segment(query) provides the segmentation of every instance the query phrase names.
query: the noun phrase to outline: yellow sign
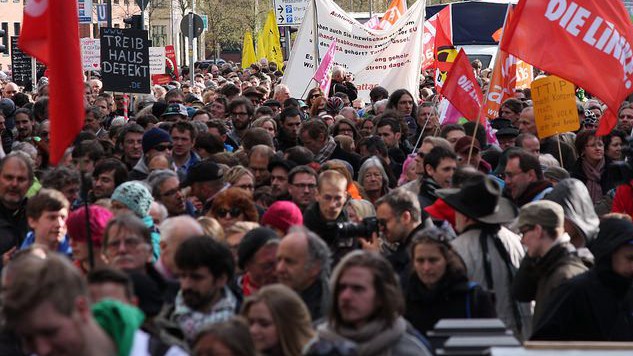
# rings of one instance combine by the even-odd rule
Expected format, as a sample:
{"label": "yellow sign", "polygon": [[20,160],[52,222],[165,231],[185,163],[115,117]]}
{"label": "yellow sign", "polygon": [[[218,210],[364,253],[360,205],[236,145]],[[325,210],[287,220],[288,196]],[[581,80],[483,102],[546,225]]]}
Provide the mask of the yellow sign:
{"label": "yellow sign", "polygon": [[533,81],[531,86],[536,128],[539,138],[546,138],[561,133],[578,130],[580,126],[579,118],[576,104],[575,89],[574,84],[570,82],[555,76],[549,76],[547,77]]}

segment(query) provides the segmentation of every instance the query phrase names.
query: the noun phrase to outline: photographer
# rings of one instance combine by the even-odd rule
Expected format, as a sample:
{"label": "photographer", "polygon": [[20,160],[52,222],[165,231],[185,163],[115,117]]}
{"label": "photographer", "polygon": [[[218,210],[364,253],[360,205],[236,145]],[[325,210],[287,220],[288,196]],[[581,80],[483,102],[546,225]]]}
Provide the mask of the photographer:
{"label": "photographer", "polygon": [[380,242],[374,232],[371,243],[361,239],[362,248],[366,250],[380,250],[381,254],[386,257],[399,277],[401,285],[405,290],[411,270],[411,260],[409,250],[412,238],[415,233],[425,228],[433,225],[427,214],[421,208],[416,195],[409,191],[400,189],[392,191],[378,200],[376,204],[376,214],[380,231]]}
{"label": "photographer", "polygon": [[334,66],[332,70],[331,84],[330,91],[328,97],[332,97],[336,93],[345,93],[349,98],[350,103],[357,98],[358,91],[356,87],[352,82],[352,74],[347,72],[343,67],[339,66]]}
{"label": "photographer", "polygon": [[320,174],[318,178],[316,201],[308,206],[304,213],[304,226],[313,231],[323,239],[328,245],[332,252],[332,256],[334,264],[339,260],[348,252],[359,247],[358,243],[355,238],[343,235],[339,236],[339,229],[338,224],[347,222],[349,221],[345,206],[348,198],[347,187],[347,180],[343,174],[333,170],[329,170]]}

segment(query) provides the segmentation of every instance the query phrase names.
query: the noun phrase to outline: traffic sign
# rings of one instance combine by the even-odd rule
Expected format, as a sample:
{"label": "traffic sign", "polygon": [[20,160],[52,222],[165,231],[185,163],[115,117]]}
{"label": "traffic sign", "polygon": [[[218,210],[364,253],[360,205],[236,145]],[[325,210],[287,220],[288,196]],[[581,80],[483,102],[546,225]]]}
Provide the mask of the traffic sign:
{"label": "traffic sign", "polygon": [[307,11],[307,9],[310,3],[310,0],[274,0],[274,5],[276,17],[277,24],[280,26],[287,26],[300,25]]}
{"label": "traffic sign", "polygon": [[[204,24],[202,19],[199,15],[195,14],[193,15],[194,21],[193,20],[194,28],[194,38],[198,37],[203,32],[204,28]],[[190,17],[187,13],[182,19],[180,25],[181,33],[188,37],[189,34],[189,22]]]}
{"label": "traffic sign", "polygon": [[77,0],[78,11],[79,23],[87,24],[92,23],[92,4],[93,6],[92,0]]}
{"label": "traffic sign", "polygon": [[103,23],[107,22],[108,19],[107,4],[98,4],[96,5],[97,9],[97,19],[99,23]]}

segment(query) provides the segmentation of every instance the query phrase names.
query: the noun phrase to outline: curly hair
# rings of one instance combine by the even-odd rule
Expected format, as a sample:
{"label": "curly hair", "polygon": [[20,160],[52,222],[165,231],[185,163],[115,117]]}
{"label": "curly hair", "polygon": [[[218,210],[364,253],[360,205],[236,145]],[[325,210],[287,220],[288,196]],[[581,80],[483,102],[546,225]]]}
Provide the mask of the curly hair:
{"label": "curly hair", "polygon": [[239,188],[229,188],[217,194],[217,195],[213,200],[212,206],[210,211],[213,218],[218,218],[217,213],[218,210],[223,207],[233,207],[240,208],[244,215],[244,221],[258,222],[259,216],[256,206],[248,192]]}

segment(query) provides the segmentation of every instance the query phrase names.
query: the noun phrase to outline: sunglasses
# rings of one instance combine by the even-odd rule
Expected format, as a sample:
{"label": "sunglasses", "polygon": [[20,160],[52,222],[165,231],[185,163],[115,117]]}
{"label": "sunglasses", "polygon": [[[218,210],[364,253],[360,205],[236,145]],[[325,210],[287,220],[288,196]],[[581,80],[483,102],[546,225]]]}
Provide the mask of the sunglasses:
{"label": "sunglasses", "polygon": [[218,217],[226,217],[227,214],[230,214],[231,217],[238,217],[242,212],[243,211],[239,208],[235,207],[234,208],[226,209],[217,209],[216,212],[215,212]]}
{"label": "sunglasses", "polygon": [[171,150],[173,149],[173,145],[159,145],[152,148],[155,149],[157,151],[162,152],[166,150]]}

